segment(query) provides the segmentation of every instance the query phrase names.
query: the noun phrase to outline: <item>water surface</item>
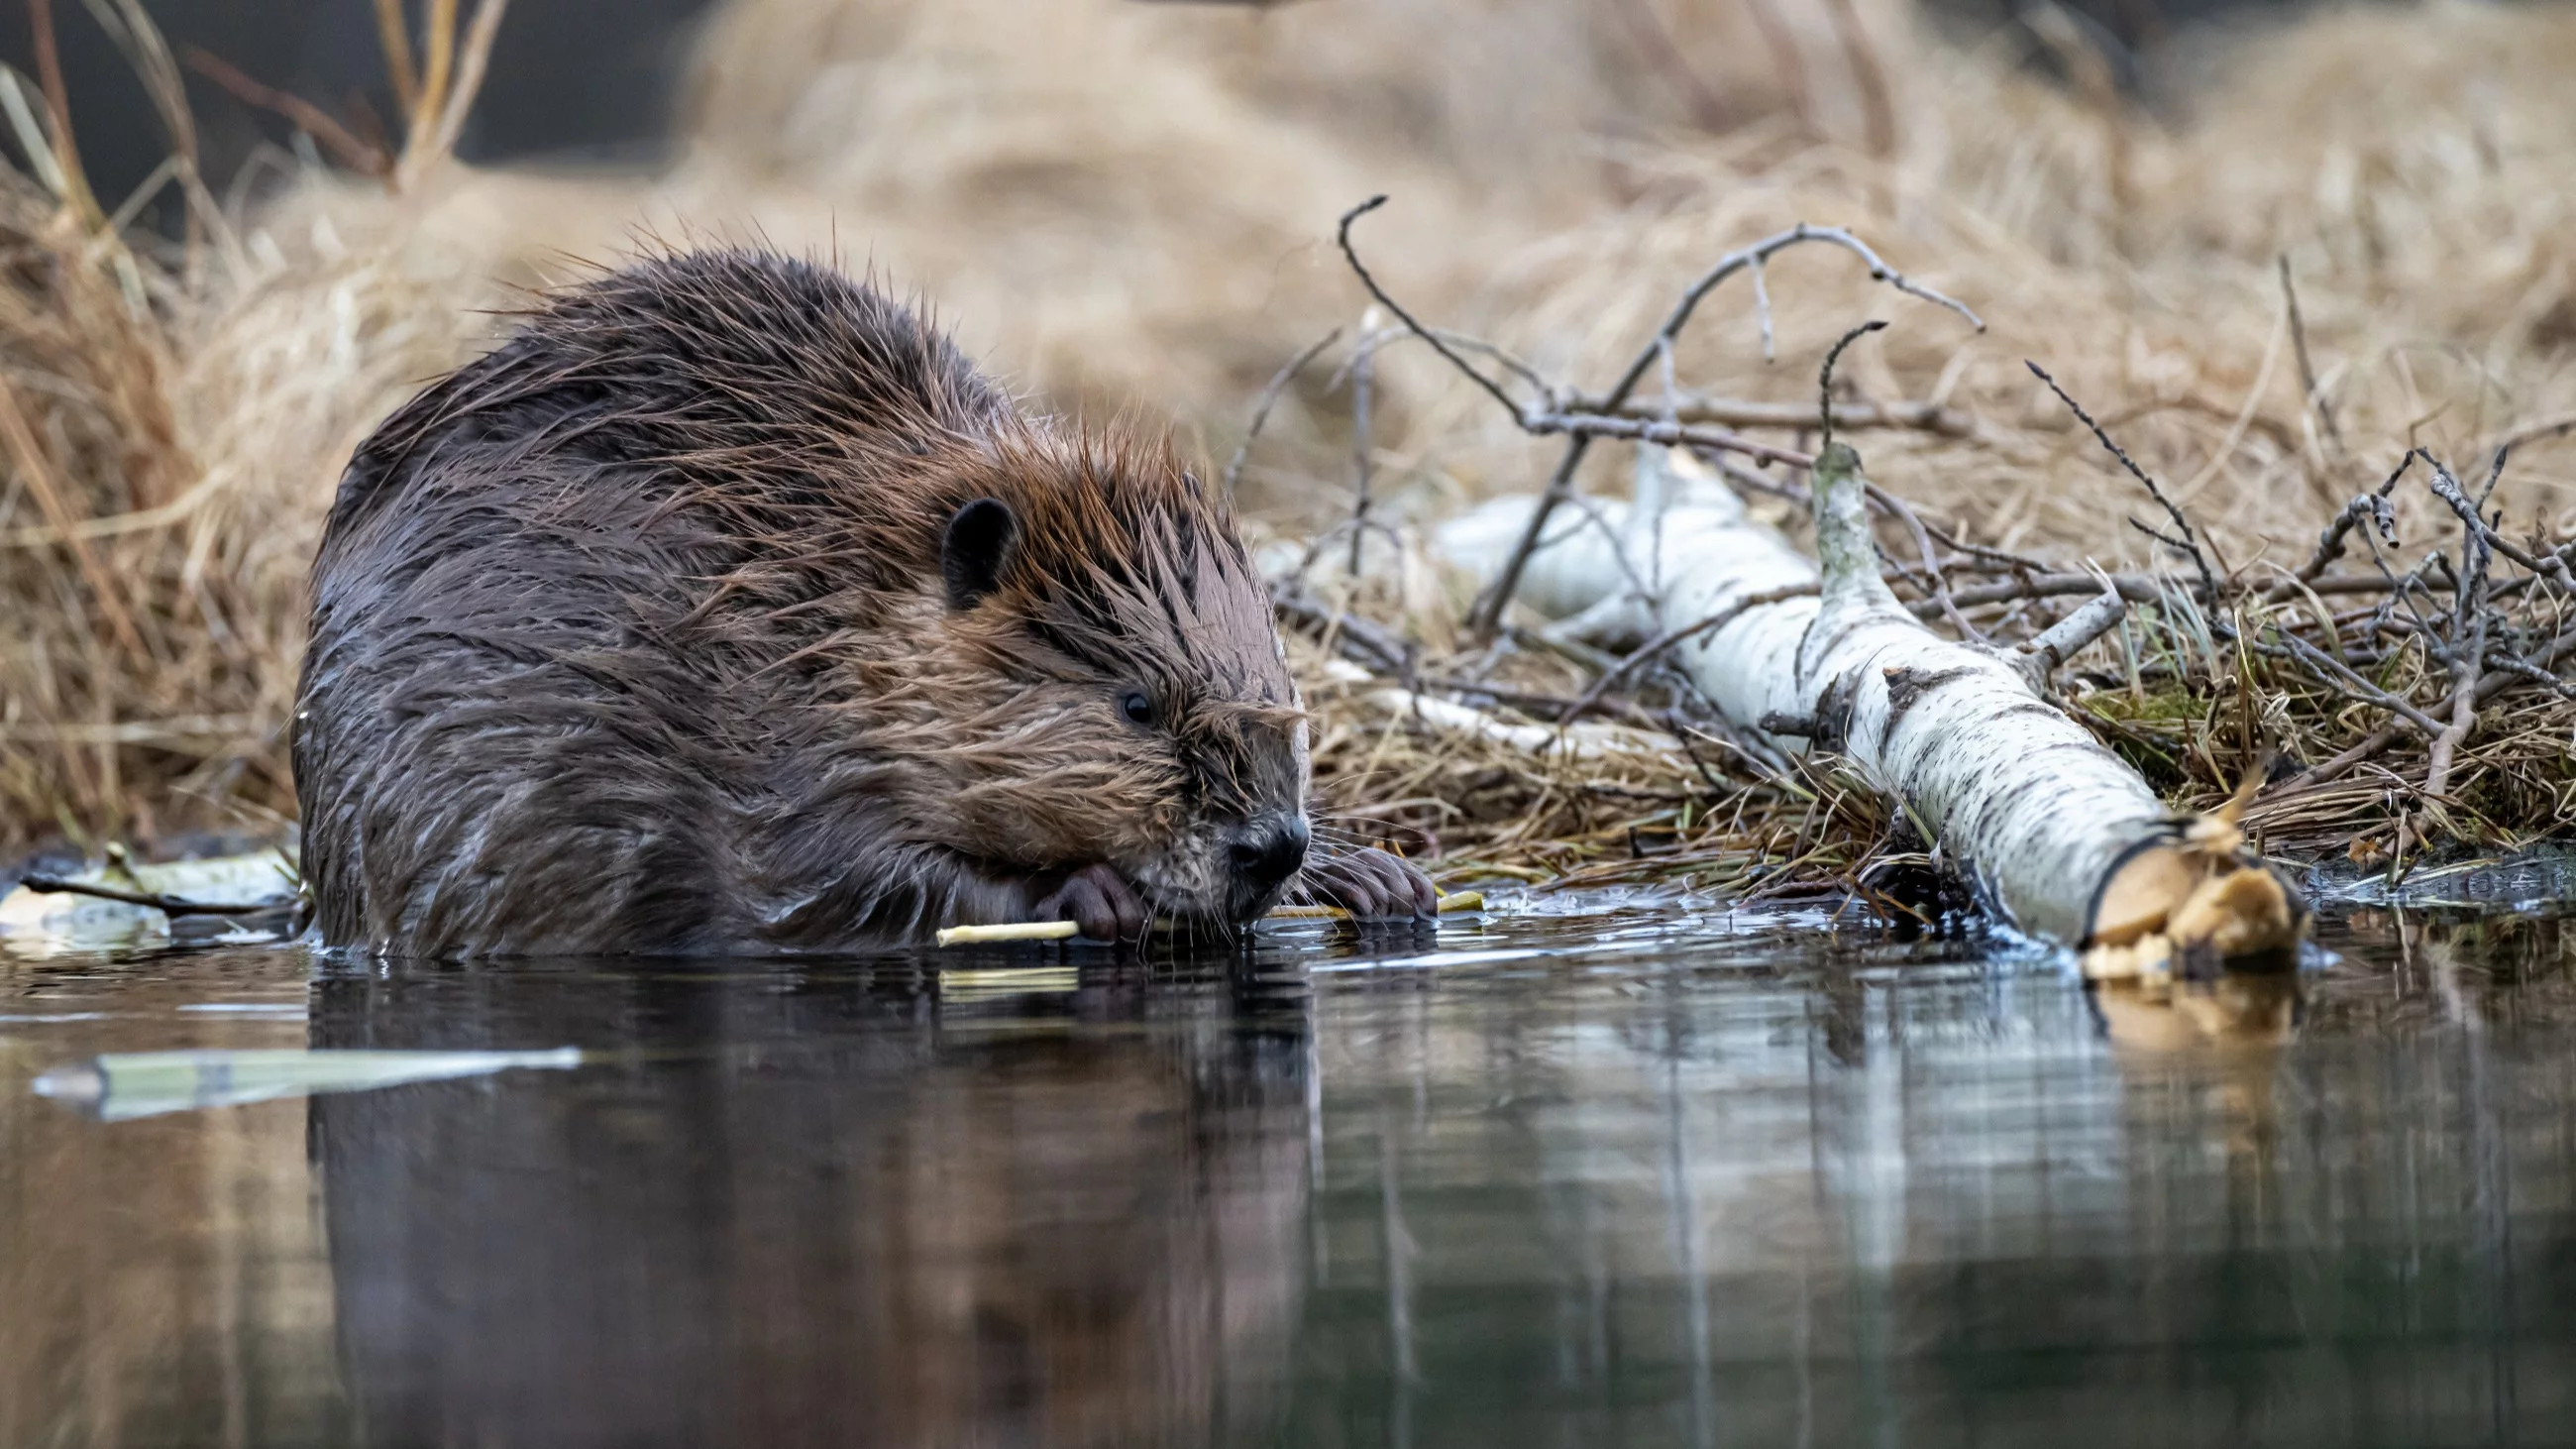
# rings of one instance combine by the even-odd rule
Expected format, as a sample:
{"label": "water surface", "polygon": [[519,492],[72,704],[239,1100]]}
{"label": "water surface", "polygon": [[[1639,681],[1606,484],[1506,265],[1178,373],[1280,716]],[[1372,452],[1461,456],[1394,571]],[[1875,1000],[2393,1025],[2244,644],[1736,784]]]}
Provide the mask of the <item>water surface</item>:
{"label": "water surface", "polygon": [[[2047,955],[1988,941],[1906,942],[1817,913],[1746,918],[1680,903],[1591,896],[1388,936],[1310,925],[1268,932],[1246,952],[1139,964],[1059,948],[800,965],[560,963],[500,970],[323,962],[294,949],[244,946],[0,961],[0,1445],[1682,1445],[2445,1444],[2576,1440],[2576,941],[2548,910],[2337,908],[2319,927],[2328,960],[2297,980],[2230,981],[2162,1003],[2085,992]],[[583,1064],[110,1120],[30,1089],[39,1074],[107,1054],[186,1047],[544,1052],[570,1045]]]}

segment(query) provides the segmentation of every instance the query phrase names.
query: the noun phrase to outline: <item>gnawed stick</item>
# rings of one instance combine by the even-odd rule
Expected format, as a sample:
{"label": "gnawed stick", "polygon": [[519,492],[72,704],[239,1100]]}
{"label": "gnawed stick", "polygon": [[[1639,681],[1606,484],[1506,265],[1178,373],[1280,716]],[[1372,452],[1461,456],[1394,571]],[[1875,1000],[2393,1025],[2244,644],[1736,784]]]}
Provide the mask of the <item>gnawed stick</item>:
{"label": "gnawed stick", "polygon": [[937,932],[936,941],[939,946],[1061,940],[1073,938],[1079,934],[1079,926],[1071,920],[1024,922],[984,925],[966,925],[944,928]]}

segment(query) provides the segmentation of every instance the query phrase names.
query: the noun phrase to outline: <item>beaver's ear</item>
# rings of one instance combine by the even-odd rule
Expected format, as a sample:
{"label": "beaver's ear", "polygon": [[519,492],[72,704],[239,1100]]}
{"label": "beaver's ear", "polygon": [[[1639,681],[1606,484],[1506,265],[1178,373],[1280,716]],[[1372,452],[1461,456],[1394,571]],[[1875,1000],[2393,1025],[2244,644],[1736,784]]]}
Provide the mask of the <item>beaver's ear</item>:
{"label": "beaver's ear", "polygon": [[1019,525],[1011,509],[998,499],[981,498],[964,505],[952,516],[943,537],[941,565],[948,606],[954,610],[966,610],[996,589],[1017,539]]}

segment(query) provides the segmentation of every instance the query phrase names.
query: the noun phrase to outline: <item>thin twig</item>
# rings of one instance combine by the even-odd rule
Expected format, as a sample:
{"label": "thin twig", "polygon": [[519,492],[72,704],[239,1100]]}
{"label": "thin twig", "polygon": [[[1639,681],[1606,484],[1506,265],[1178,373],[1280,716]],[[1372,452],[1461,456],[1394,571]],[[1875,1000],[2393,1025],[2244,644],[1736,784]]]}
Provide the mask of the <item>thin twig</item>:
{"label": "thin twig", "polygon": [[274,112],[312,136],[351,169],[379,178],[391,172],[394,159],[382,149],[359,138],[323,109],[296,95],[265,85],[210,52],[192,45],[185,56],[186,65],[252,108]]}
{"label": "thin twig", "polygon": [[169,915],[249,915],[275,911],[291,904],[290,898],[250,903],[218,903],[195,901],[165,894],[133,891],[97,884],[32,874],[22,878],[20,884],[28,890],[42,894],[71,894],[160,910]]}
{"label": "thin twig", "polygon": [[2312,361],[2301,311],[2287,253],[2277,255],[2278,272],[2286,303],[2296,356],[2308,400],[2336,457],[2344,456],[2346,449],[2329,400],[2322,390]]}
{"label": "thin twig", "polygon": [[2572,682],[2517,656],[2490,649],[2486,660],[2492,672],[2505,674],[2552,690],[2563,697],[2576,699],[2576,682]]}
{"label": "thin twig", "polygon": [[[1680,422],[1713,424],[1739,428],[1803,428],[1815,422],[1814,409],[1806,404],[1685,395],[1668,403],[1650,405],[1632,401],[1616,411],[1622,416],[1652,416]],[[1886,404],[1859,398],[1838,401],[1835,420],[1839,429],[1897,429],[1929,432],[1951,438],[1979,438],[1983,432],[1972,416],[1929,400],[1905,400]],[[1599,398],[1579,397],[1565,400],[1569,411],[1610,413]]]}
{"label": "thin twig", "polygon": [[1754,296],[1763,360],[1767,366],[1776,360],[1774,319],[1767,284],[1767,266],[1757,259],[1750,267],[1750,283]]}
{"label": "thin twig", "polygon": [[[2489,548],[2525,570],[2543,576],[2572,591],[2576,591],[2576,574],[2557,551],[2536,555],[2515,544],[2481,516],[2479,504],[2469,500],[2455,476],[2421,449],[2417,450],[2435,471],[2430,490],[2455,512],[2465,526]],[[2499,475],[2508,449],[2499,449],[2490,476]],[[2485,491],[2491,493],[2494,485],[2491,480]]]}
{"label": "thin twig", "polygon": [[1363,330],[1350,365],[1352,410],[1353,500],[1348,575],[1356,581],[1362,574],[1364,548],[1373,502],[1375,463],[1374,457],[1373,412],[1375,374],[1374,359],[1378,335],[1373,317],[1363,317]]}
{"label": "thin twig", "polygon": [[1444,340],[1441,334],[1425,326],[1383,289],[1360,260],[1351,241],[1351,228],[1357,219],[1383,206],[1390,197],[1381,193],[1350,209],[1339,218],[1337,242],[1349,266],[1372,297],[1459,371],[1470,378],[1518,420],[1524,410],[1503,387],[1467,361]]}
{"label": "thin twig", "polygon": [[[2318,680],[2322,685],[2337,692],[2396,714],[2431,737],[2440,733],[2444,727],[2411,703],[2378,687],[2343,663],[2291,633],[2282,632],[2277,635],[2287,652],[2324,671],[2327,677]],[[2250,646],[2262,654],[2275,652],[2270,646],[2254,643]]]}
{"label": "thin twig", "polygon": [[2189,555],[2201,576],[2205,598],[2214,604],[2220,596],[2215,574],[2188,519],[2144,470],[2109,435],[2043,368],[2026,358],[2025,366],[2059,398],[2131,475],[2138,480],[2161,507],[2179,532],[2178,540],[2138,524],[2139,529]]}
{"label": "thin twig", "polygon": [[[2163,587],[2176,587],[2178,581],[2140,572],[2099,575],[2088,573],[2052,572],[1985,584],[1972,584],[1952,590],[1953,600],[1962,608],[1994,604],[2099,593],[2105,578],[2131,603],[2157,603],[2163,595]],[[2356,574],[2340,574],[2309,581],[2308,588],[2322,596],[2389,594],[2399,587],[2398,581]],[[1928,617],[1939,611],[1928,599],[1911,607],[1919,616]]]}
{"label": "thin twig", "polygon": [[1259,436],[1273,407],[1286,388],[1326,348],[1339,338],[1342,329],[1336,326],[1304,349],[1273,375],[1257,397],[1246,432],[1223,472],[1222,485],[1226,497],[1233,498],[1250,449]]}
{"label": "thin twig", "polygon": [[[1957,312],[1981,332],[1985,325],[1975,312],[1958,301],[1914,282],[1888,266],[1870,247],[1842,229],[1801,224],[1721,259],[1684,291],[1661,325],[1603,397],[1609,411],[1623,408],[1662,352],[1677,337],[1708,293],[1735,273],[1759,266],[1780,249],[1810,241],[1842,246],[1865,262],[1872,279]],[[1520,578],[1543,533],[1547,518],[1571,490],[1581,462],[1595,436],[1623,436],[1605,429],[1569,430],[1573,436],[1548,482],[1521,537],[1470,615],[1470,631],[1481,640],[1493,637],[1503,611],[1517,594]],[[1721,441],[1693,444],[1746,452],[1730,434]]]}
{"label": "thin twig", "polygon": [[1534,411],[1519,418],[1524,431],[1540,436],[1562,434],[1583,442],[1597,437],[1732,453],[1769,463],[1780,463],[1802,469],[1813,466],[1813,455],[1797,450],[1764,444],[1722,428],[1666,422],[1640,417]]}
{"label": "thin twig", "polygon": [[1405,672],[1407,663],[1405,646],[1375,626],[1342,610],[1332,609],[1302,593],[1274,593],[1273,608],[1282,619],[1311,629],[1318,637],[1334,640],[1363,667],[1375,665],[1382,674],[1399,675]]}
{"label": "thin twig", "polygon": [[1819,456],[1830,447],[1833,440],[1833,425],[1832,372],[1843,351],[1862,336],[1882,330],[1888,325],[1884,320],[1872,319],[1859,324],[1843,333],[1827,352],[1819,372],[1819,394],[1820,440],[1817,452]]}
{"label": "thin twig", "polygon": [[[2388,500],[2395,487],[2414,462],[2414,454],[2411,450],[2377,489],[2354,496],[2327,526],[2309,560],[2293,576],[2300,584],[2314,581],[2341,555],[2350,531],[2367,515],[2383,539],[2392,547],[2398,544],[2394,513]],[[2268,602],[2287,597],[2293,590],[2287,583],[2275,586],[2266,596]]]}
{"label": "thin twig", "polygon": [[1691,624],[1668,630],[1647,641],[1597,678],[1559,719],[1560,724],[1569,723],[1596,705],[1615,683],[1676,645],[1702,633],[1720,629],[1751,609],[1781,603],[1792,599],[1817,596],[1820,585],[1809,583],[1785,586],[1740,597],[1719,610]]}
{"label": "thin twig", "polygon": [[2576,412],[2551,417],[2522,425],[2508,432],[2496,445],[2501,449],[2514,449],[2533,442],[2554,438],[2576,429]]}
{"label": "thin twig", "polygon": [[[2462,562],[2457,582],[2450,664],[2454,682],[2449,723],[2433,738],[2422,795],[2436,800],[2445,794],[2455,753],[2476,725],[2477,689],[2484,673],[2490,614],[2483,604],[2484,585],[2493,551],[2489,541],[2494,535],[2473,504],[2463,511]],[[2445,501],[2467,504],[2447,470],[2427,454],[2426,461],[2434,467],[2436,492],[2449,488]],[[2488,488],[2501,473],[2506,453],[2499,449]]]}

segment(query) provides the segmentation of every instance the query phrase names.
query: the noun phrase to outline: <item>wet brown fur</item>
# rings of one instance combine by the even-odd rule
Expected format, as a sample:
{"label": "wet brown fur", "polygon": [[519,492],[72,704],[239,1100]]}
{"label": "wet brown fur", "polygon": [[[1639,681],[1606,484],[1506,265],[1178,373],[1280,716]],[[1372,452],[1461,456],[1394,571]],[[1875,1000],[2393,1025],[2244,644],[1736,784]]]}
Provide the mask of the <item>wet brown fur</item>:
{"label": "wet brown fur", "polygon": [[[543,301],[504,345],[416,397],[361,446],[343,479],[318,558],[294,749],[307,872],[324,941],[411,954],[819,950],[915,937],[943,923],[1020,919],[1071,870],[1108,864],[1157,912],[1222,924],[1249,918],[1278,894],[1228,875],[1227,842],[1306,809],[1305,729],[1263,591],[1222,500],[1158,443],[1026,417],[917,314],[826,268],[755,251],[708,251],[648,260]],[[957,607],[942,578],[942,539],[959,510],[982,498],[1006,504],[1020,527],[992,591]],[[1130,690],[1152,701],[1150,726],[1121,713]]]}

